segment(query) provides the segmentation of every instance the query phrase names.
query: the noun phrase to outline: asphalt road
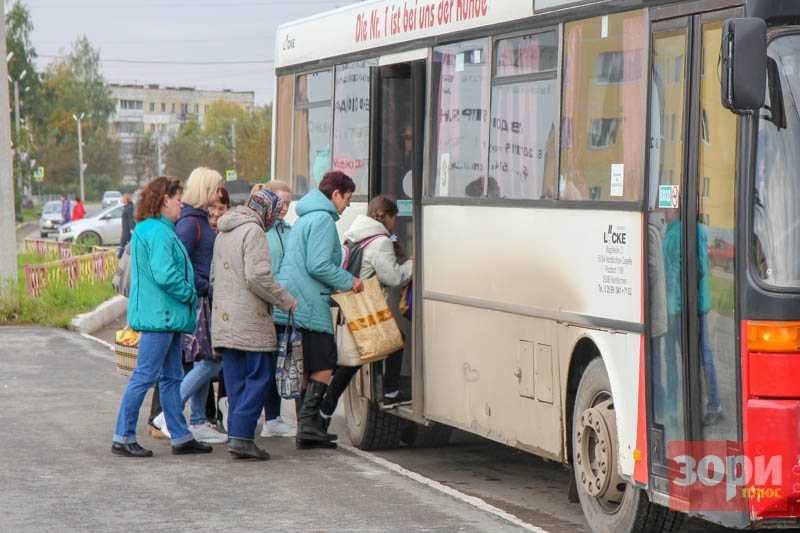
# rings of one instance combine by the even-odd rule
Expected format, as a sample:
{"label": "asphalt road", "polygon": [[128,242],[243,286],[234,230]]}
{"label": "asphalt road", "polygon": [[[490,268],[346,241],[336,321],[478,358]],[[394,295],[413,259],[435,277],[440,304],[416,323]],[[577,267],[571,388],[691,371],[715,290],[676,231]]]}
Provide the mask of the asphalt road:
{"label": "asphalt road", "polygon": [[156,457],[142,460],[113,457],[109,449],[118,403],[126,379],[116,374],[112,353],[95,342],[65,331],[28,328],[0,328],[0,400],[3,406],[0,465],[4,480],[0,488],[0,515],[4,532],[157,530],[184,531],[421,531],[508,532],[522,529],[496,516],[346,451],[295,451],[292,439],[269,439],[268,447],[274,459],[265,463],[233,461],[220,445],[211,455],[184,457],[171,456],[168,443],[147,437],[140,419],[140,443],[154,450]]}

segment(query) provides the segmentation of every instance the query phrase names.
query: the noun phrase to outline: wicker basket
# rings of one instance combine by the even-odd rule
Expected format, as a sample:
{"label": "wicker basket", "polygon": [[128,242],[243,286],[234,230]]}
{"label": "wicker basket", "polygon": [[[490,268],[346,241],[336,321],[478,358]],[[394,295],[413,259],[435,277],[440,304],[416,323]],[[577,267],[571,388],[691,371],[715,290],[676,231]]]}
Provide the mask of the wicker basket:
{"label": "wicker basket", "polygon": [[125,376],[130,376],[136,364],[139,337],[138,333],[132,331],[130,328],[127,327],[116,332],[115,350],[117,362],[117,369],[119,373]]}
{"label": "wicker basket", "polygon": [[116,359],[117,361],[116,365],[119,373],[124,376],[130,376],[135,367],[138,349],[138,347],[131,347],[116,343],[115,346]]}

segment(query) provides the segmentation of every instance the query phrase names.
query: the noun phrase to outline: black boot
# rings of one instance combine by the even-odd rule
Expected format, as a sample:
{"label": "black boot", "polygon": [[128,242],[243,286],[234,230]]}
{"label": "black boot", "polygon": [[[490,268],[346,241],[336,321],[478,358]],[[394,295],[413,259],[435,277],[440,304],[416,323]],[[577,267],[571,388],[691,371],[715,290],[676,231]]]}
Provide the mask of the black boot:
{"label": "black boot", "polygon": [[331,440],[336,440],[336,435],[329,434],[325,430],[325,424],[319,412],[319,407],[327,387],[324,383],[310,381],[304,396],[298,419],[297,445],[298,449],[305,445],[306,441],[313,443],[323,442],[329,444]]}
{"label": "black boot", "polygon": [[232,454],[235,458],[242,459],[253,459],[265,461],[270,459],[269,453],[257,446],[253,441],[235,438],[231,438],[228,443],[227,448],[228,452]]}

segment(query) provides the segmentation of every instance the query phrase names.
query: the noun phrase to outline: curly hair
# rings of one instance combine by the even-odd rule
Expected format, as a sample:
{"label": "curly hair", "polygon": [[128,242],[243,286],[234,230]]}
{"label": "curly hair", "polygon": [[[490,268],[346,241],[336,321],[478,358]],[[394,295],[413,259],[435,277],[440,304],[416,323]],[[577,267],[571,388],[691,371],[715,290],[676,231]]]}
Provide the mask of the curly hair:
{"label": "curly hair", "polygon": [[136,205],[136,209],[135,218],[137,222],[150,218],[156,218],[160,216],[165,197],[173,197],[183,191],[183,187],[180,181],[176,178],[162,176],[152,179],[142,190],[139,202]]}

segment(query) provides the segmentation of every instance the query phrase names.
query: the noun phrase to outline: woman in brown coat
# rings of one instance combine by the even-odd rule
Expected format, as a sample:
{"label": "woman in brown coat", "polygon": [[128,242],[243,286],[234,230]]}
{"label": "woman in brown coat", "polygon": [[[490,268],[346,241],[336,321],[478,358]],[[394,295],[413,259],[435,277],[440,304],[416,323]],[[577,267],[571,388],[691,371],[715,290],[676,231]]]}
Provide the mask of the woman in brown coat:
{"label": "woman in brown coat", "polygon": [[277,340],[271,314],[273,304],[288,313],[296,307],[296,300],[274,280],[271,270],[271,261],[265,232],[269,229],[281,208],[281,199],[270,191],[260,190],[251,195],[247,205],[235,208],[219,220],[219,233],[215,243],[212,267],[212,279],[214,294],[211,331],[213,347],[223,355],[223,373],[229,401],[228,429],[229,438],[228,451],[238,458],[268,459],[270,454],[255,445],[254,438],[259,415],[264,405],[267,384],[274,364],[270,361],[277,348]]}

